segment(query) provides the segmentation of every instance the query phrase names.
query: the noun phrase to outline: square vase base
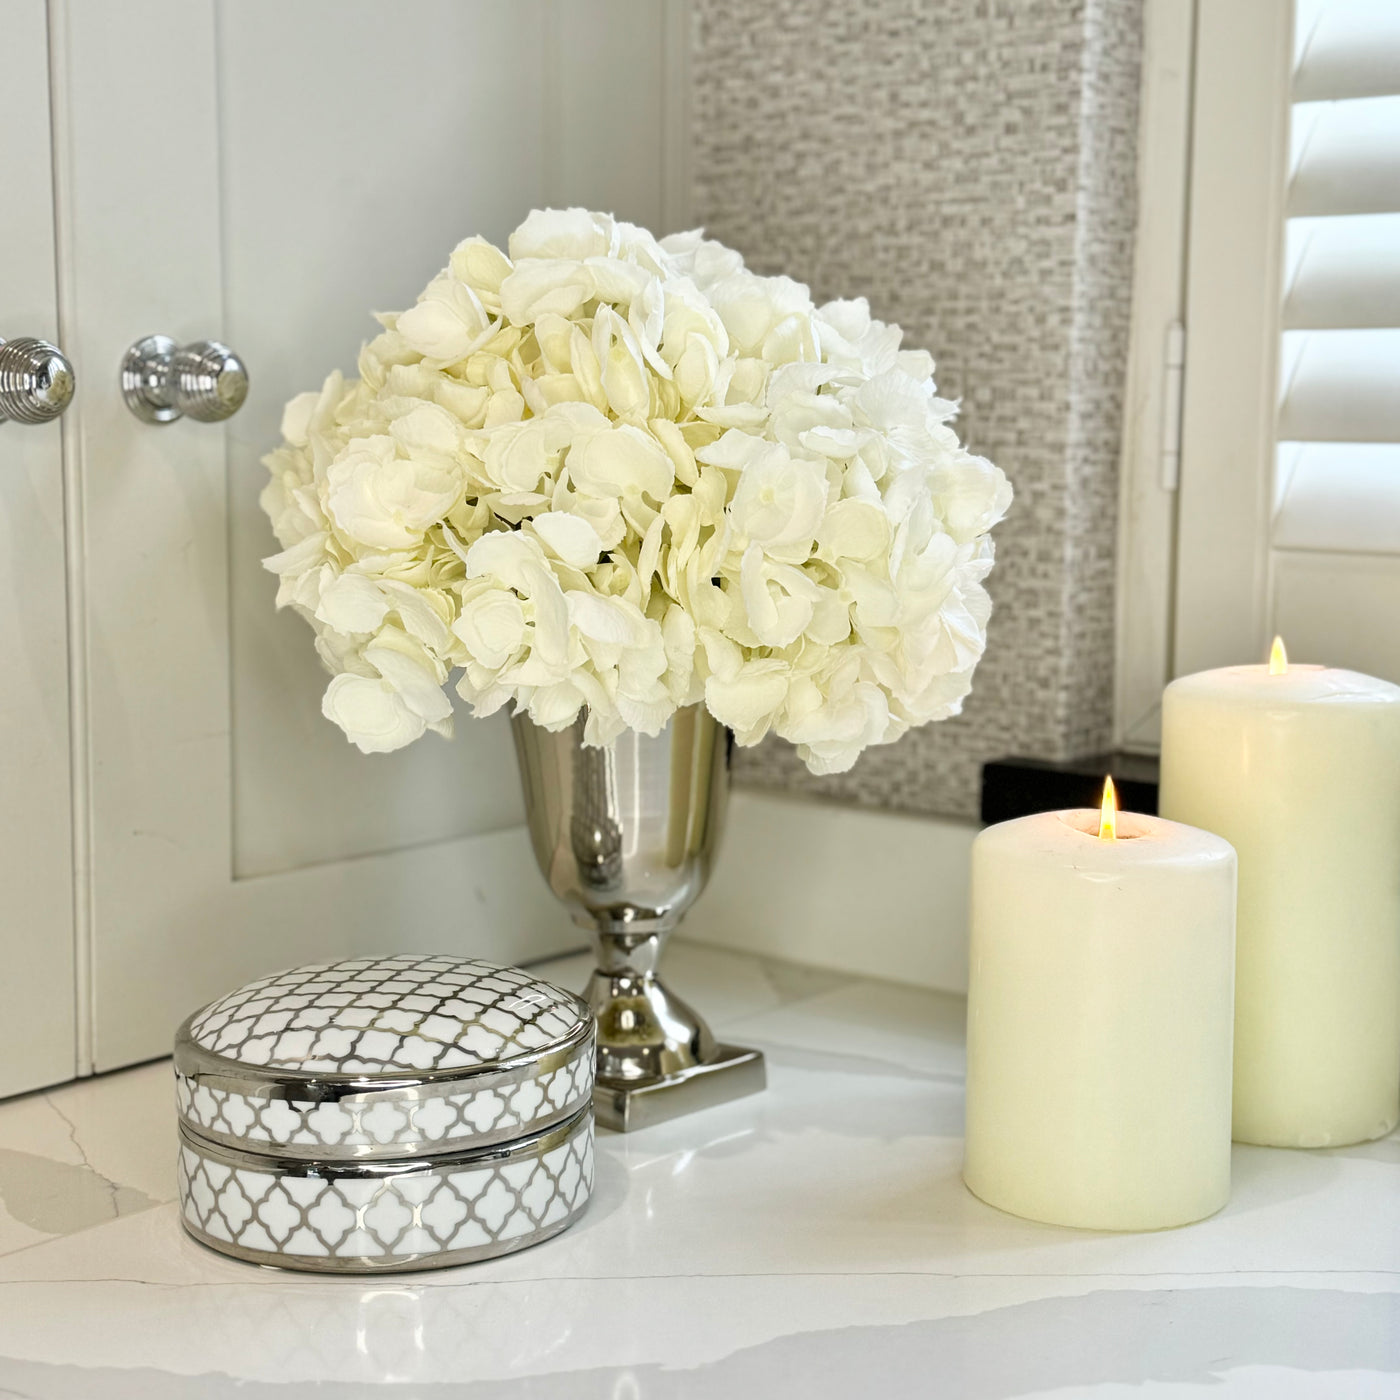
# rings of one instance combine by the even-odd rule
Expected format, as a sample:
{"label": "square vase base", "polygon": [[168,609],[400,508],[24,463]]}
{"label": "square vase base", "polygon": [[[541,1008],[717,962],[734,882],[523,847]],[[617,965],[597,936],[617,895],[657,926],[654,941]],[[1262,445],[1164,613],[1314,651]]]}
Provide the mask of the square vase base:
{"label": "square vase base", "polygon": [[762,1091],[767,1086],[764,1059],[761,1051],[728,1045],[718,1045],[715,1059],[661,1079],[631,1083],[597,1079],[594,1090],[595,1117],[599,1124],[620,1132],[629,1132],[651,1126]]}

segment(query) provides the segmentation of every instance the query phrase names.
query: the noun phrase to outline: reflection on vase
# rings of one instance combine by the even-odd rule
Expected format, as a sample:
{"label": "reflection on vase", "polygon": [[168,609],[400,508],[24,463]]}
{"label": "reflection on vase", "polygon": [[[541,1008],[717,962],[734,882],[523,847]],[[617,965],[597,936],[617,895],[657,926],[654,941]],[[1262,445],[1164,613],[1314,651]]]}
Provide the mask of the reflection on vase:
{"label": "reflection on vase", "polygon": [[720,839],[727,802],[731,737],[700,705],[678,711],[664,730],[653,738],[629,730],[604,749],[583,744],[584,717],[563,731],[547,732],[520,714],[512,721],[534,854],[554,892],[593,937],[596,965],[585,994],[598,1019],[598,1085],[594,1101],[600,1122],[625,1131],[757,1091],[765,1081],[759,1053],[718,1044],[700,1016],[665,987],[656,973],[665,940],[700,894],[708,878]]}

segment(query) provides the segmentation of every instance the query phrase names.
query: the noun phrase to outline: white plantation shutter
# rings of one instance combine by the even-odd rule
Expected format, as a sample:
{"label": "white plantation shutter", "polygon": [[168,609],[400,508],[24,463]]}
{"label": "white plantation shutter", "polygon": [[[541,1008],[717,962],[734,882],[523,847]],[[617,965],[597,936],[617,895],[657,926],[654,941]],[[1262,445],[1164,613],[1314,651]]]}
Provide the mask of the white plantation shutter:
{"label": "white plantation shutter", "polygon": [[1297,0],[1284,241],[1276,460],[1269,566],[1270,619],[1298,659],[1348,665],[1400,681],[1400,0]]}

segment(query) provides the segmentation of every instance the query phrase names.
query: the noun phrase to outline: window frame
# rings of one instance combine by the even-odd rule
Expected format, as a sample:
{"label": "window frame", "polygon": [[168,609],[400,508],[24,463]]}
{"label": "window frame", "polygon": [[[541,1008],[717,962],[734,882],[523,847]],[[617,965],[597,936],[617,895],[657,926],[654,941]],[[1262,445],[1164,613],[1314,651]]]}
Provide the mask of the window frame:
{"label": "window frame", "polygon": [[[1292,0],[1146,0],[1139,166],[1139,212],[1120,487],[1115,741],[1124,748],[1150,750],[1158,746],[1161,689],[1174,676],[1263,655],[1269,633],[1270,551],[1288,129],[1294,12]],[[1185,326],[1178,423],[1168,361],[1168,328],[1174,319]],[[1174,480],[1169,449],[1174,440],[1180,449]]]}

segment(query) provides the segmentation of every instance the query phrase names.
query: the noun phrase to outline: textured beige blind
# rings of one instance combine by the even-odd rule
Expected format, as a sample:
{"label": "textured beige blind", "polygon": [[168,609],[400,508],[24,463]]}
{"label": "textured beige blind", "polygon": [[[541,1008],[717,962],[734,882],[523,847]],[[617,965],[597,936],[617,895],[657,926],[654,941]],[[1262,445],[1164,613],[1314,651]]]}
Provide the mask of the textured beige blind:
{"label": "textured beige blind", "polygon": [[1285,551],[1310,550],[1341,554],[1400,555],[1400,0],[1298,0],[1283,294],[1274,548]]}

